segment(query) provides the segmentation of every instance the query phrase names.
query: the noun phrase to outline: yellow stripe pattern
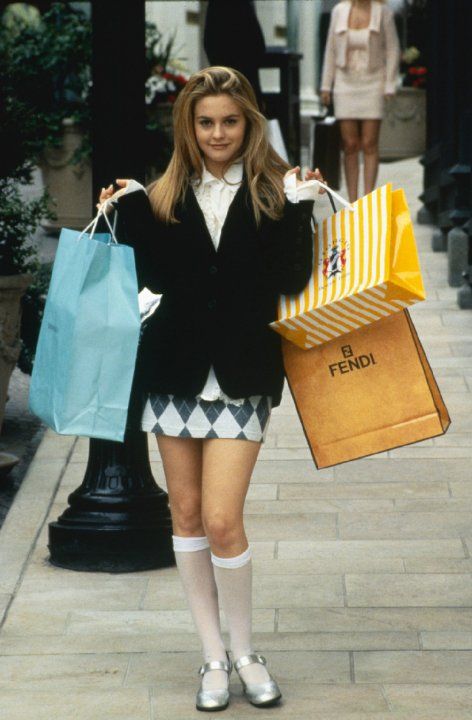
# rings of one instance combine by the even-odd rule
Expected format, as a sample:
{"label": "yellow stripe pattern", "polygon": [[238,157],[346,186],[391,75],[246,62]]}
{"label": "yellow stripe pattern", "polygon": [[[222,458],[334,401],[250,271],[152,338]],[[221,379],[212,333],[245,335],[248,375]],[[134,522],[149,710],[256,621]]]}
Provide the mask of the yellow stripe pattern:
{"label": "yellow stripe pattern", "polygon": [[[395,237],[392,231],[392,199],[394,195],[395,206],[409,213],[402,190],[393,191],[389,182],[353,204],[354,212],[344,208],[316,227],[314,238],[314,263],[312,275],[305,289],[299,295],[282,295],[279,300],[278,319],[270,324],[276,331],[302,348],[308,348],[321,344],[399,311],[425,298],[411,222],[401,238]],[[411,254],[411,269],[408,289],[398,281],[391,267],[401,242],[410,243],[411,247],[402,246],[402,251]],[[412,272],[416,281],[411,282]]]}

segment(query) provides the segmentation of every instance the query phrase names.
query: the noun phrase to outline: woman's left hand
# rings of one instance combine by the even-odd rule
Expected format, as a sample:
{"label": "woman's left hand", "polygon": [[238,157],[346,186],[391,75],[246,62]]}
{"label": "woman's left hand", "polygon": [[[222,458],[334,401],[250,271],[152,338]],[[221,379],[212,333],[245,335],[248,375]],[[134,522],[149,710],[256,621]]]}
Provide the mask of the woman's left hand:
{"label": "woman's left hand", "polygon": [[[305,175],[305,181],[315,179],[325,183],[325,181],[321,173],[317,167],[314,171],[307,169]],[[296,166],[288,171],[285,175],[286,178],[292,174],[296,174],[298,176],[299,171],[300,173],[300,166]],[[319,194],[323,194],[327,191],[320,187],[319,190]],[[297,187],[302,181],[297,178]]]}

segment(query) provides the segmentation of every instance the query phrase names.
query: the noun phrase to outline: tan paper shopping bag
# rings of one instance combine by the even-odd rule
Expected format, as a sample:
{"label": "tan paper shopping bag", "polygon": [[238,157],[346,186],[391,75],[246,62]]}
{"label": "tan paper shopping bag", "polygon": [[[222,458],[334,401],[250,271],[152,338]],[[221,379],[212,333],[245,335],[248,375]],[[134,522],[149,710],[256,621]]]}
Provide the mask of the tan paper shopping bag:
{"label": "tan paper shopping bag", "polygon": [[317,468],[327,467],[443,434],[450,425],[450,419],[436,382],[408,312],[400,311],[380,321],[309,350],[303,350],[283,339],[284,364],[288,381]]}
{"label": "tan paper shopping bag", "polygon": [[314,266],[311,278],[305,289],[298,295],[282,295],[279,302],[278,318],[270,326],[284,337],[302,348],[310,348],[324,343],[401,311],[412,304],[425,299],[425,295],[411,218],[403,189],[393,190],[390,182],[334,214],[315,229],[314,238]]}

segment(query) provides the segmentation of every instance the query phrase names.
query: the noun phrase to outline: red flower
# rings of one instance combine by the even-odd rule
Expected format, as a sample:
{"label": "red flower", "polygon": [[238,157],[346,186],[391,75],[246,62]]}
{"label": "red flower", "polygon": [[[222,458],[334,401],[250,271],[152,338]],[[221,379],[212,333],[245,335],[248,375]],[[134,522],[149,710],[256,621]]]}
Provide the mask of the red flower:
{"label": "red flower", "polygon": [[408,73],[411,75],[417,76],[418,77],[426,75],[427,71],[427,68],[422,66],[413,66],[408,69]]}

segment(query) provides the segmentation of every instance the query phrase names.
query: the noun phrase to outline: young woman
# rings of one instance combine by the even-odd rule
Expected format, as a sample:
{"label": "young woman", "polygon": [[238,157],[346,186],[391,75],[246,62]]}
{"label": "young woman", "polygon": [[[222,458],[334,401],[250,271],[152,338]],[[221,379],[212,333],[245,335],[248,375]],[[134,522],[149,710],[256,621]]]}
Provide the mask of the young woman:
{"label": "young woman", "polygon": [[[193,619],[202,642],[204,662],[199,671],[202,676],[196,704],[198,710],[223,710],[229,702],[228,682],[232,666],[238,672],[247,698],[257,707],[277,703],[282,694],[262,655],[254,652],[251,636],[252,562],[243,522],[243,508],[251,475],[267,429],[271,408],[280,404],[283,380],[280,337],[267,326],[276,317],[278,293],[298,293],[306,285],[312,269],[312,233],[310,224],[316,185],[297,187],[297,168],[290,169],[267,143],[265,118],[259,113],[252,87],[243,75],[227,67],[209,67],[193,75],[179,95],[174,108],[174,153],[165,173],[148,192],[134,180],[116,180],[121,189],[114,193],[112,186],[102,191],[99,200],[116,202],[122,235],[135,249],[139,286],[164,295],[142,336],[136,371],[147,402],[140,420],[142,430],[155,433],[164,468],[172,516],[175,557]],[[225,648],[220,629],[219,606],[225,613],[229,630],[232,662]],[[319,172],[307,171],[306,180],[322,179]]]}
{"label": "young woman", "polygon": [[378,169],[378,147],[381,121],[384,111],[384,99],[390,100],[395,92],[399,61],[399,44],[392,11],[380,0],[343,0],[333,8],[325,52],[321,86],[321,98],[324,105],[329,106],[333,96],[335,117],[339,120],[344,157],[344,165],[349,198],[352,203],[358,198],[359,162],[359,151],[363,150],[364,164],[364,194],[370,193],[375,187]]}

